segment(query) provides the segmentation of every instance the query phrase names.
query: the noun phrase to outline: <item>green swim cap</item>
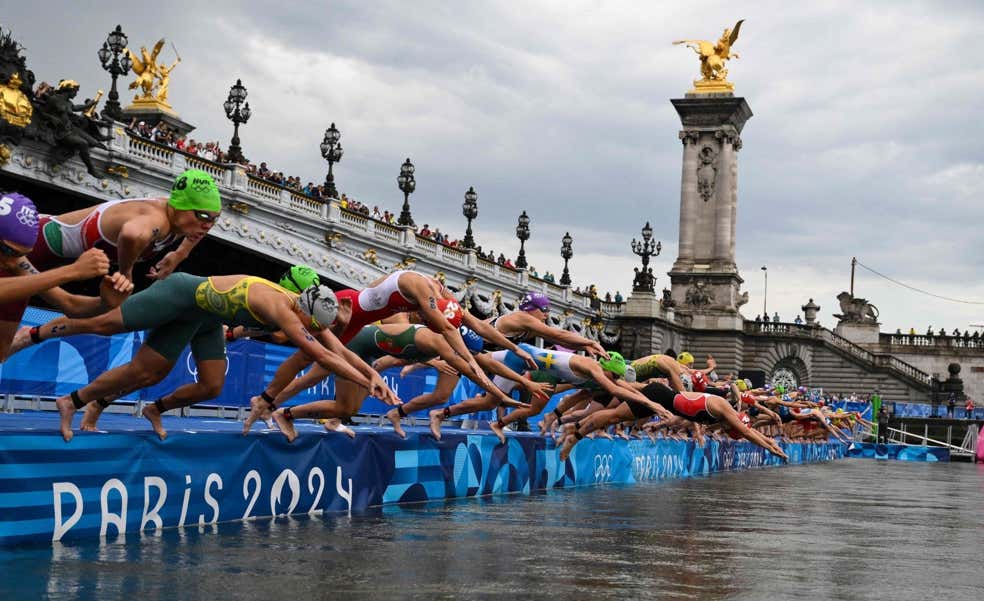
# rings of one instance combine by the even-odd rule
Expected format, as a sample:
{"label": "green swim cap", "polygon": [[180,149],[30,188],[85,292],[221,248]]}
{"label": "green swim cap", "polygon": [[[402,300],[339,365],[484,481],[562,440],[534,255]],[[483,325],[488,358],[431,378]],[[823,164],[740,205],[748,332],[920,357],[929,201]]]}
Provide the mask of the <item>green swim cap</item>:
{"label": "green swim cap", "polygon": [[616,352],[609,352],[609,359],[600,358],[599,363],[603,369],[607,370],[620,377],[624,377],[626,373],[626,362],[623,356]]}
{"label": "green swim cap", "polygon": [[214,180],[210,174],[198,169],[188,169],[177,177],[172,187],[168,203],[172,207],[177,210],[194,210],[214,212],[220,212],[222,207],[219,192]]}
{"label": "green swim cap", "polygon": [[294,293],[299,293],[303,290],[312,286],[320,285],[320,280],[319,276],[314,269],[306,265],[299,264],[291,267],[284,273],[279,282],[280,286]]}

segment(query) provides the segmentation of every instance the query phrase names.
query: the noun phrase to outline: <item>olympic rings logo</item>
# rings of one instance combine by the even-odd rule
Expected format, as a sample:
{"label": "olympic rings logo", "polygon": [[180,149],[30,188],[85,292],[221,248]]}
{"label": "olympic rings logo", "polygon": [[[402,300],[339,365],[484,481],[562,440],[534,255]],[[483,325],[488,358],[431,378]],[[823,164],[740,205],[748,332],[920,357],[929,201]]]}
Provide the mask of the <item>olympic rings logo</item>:
{"label": "olympic rings logo", "polygon": [[611,480],[612,476],[612,467],[613,455],[609,454],[596,454],[594,457],[594,472],[595,482],[607,482]]}
{"label": "olympic rings logo", "polygon": [[[187,371],[191,376],[196,383],[198,382],[198,375],[197,364],[193,360],[193,355],[189,352],[186,356],[186,367]],[[228,376],[230,364],[226,358],[225,365],[225,375]]]}

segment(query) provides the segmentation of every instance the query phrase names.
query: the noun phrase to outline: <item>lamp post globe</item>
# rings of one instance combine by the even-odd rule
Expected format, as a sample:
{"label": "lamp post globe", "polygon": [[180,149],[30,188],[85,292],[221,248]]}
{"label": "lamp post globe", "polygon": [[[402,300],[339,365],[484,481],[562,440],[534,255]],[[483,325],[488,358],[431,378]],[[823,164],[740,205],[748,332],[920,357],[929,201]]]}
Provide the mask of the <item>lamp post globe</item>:
{"label": "lamp post globe", "polygon": [[97,55],[104,70],[110,73],[112,81],[111,88],[108,99],[101,113],[103,117],[119,121],[123,120],[122,108],[119,102],[119,94],[117,88],[117,80],[119,76],[124,76],[128,74],[132,64],[128,53],[124,53],[128,44],[128,38],[118,24],[115,29],[109,33],[101,48],[97,51]]}
{"label": "lamp post globe", "polygon": [[530,219],[524,209],[518,220],[516,231],[516,236],[521,242],[520,249],[515,266],[520,269],[525,269],[528,265],[525,254],[525,241],[529,239],[530,235],[530,227],[529,229]]}
{"label": "lamp post globe", "polygon": [[410,212],[409,199],[409,195],[415,191],[415,181],[414,174],[415,168],[408,157],[405,162],[401,165],[400,174],[397,179],[399,189],[404,193],[404,201],[400,215],[398,219],[398,224],[402,226],[411,227],[415,225]]}
{"label": "lamp post globe", "polygon": [[470,186],[464,196],[465,200],[462,206],[462,211],[463,215],[467,220],[466,234],[463,240],[463,244],[466,249],[475,249],[475,244],[472,232],[471,223],[473,219],[477,218],[478,214],[478,204],[477,206],[478,195],[474,190],[474,188]]}
{"label": "lamp post globe", "polygon": [[333,164],[340,161],[343,154],[343,150],[340,143],[340,137],[341,133],[336,127],[333,121],[330,126],[325,132],[323,140],[320,146],[321,154],[324,159],[328,161],[329,167],[325,182],[326,194],[329,198],[338,198],[339,195],[335,186],[333,171]]}
{"label": "lamp post globe", "polygon": [[240,144],[240,139],[238,133],[239,125],[247,122],[252,114],[249,104],[245,102],[247,95],[247,88],[242,84],[241,79],[237,79],[236,83],[231,87],[227,99],[223,104],[226,115],[234,124],[234,134],[227,155],[227,162],[232,163],[240,163],[245,161]]}

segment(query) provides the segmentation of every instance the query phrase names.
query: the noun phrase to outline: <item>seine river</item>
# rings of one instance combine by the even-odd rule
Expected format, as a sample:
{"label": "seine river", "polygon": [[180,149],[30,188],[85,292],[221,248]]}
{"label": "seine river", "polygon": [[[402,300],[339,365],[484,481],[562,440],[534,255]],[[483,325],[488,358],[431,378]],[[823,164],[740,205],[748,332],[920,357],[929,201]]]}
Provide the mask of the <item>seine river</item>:
{"label": "seine river", "polygon": [[163,533],[104,544],[90,543],[0,551],[0,599],[223,599],[289,600],[363,598],[637,599],[789,599],[955,600],[984,598],[984,467],[967,464],[923,464],[847,459],[832,463],[766,469],[634,486],[594,488],[387,509],[370,516],[284,519]]}

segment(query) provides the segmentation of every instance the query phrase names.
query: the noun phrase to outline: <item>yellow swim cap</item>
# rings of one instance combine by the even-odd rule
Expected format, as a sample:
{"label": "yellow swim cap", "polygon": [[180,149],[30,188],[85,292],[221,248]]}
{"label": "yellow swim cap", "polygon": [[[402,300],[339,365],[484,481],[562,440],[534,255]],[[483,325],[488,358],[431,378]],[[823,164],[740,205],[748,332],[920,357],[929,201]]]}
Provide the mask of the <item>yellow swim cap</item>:
{"label": "yellow swim cap", "polygon": [[688,352],[681,352],[677,357],[678,362],[684,365],[691,365],[694,363],[694,359],[693,355]]}
{"label": "yellow swim cap", "polygon": [[744,392],[748,390],[748,387],[746,383],[742,380],[737,380],[736,383],[737,388],[741,391]]}

